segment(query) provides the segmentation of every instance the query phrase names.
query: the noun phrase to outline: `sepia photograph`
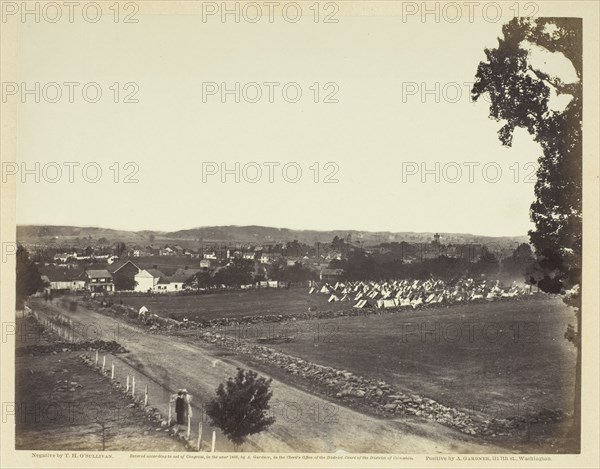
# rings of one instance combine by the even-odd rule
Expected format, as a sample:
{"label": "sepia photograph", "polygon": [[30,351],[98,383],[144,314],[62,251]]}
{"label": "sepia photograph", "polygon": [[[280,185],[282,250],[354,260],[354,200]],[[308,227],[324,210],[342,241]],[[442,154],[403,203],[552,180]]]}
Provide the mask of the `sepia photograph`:
{"label": "sepia photograph", "polygon": [[299,1],[132,1],[62,2],[1,0],[1,169],[2,467],[585,467],[598,468],[598,204],[599,200],[598,103],[599,4],[595,2]]}

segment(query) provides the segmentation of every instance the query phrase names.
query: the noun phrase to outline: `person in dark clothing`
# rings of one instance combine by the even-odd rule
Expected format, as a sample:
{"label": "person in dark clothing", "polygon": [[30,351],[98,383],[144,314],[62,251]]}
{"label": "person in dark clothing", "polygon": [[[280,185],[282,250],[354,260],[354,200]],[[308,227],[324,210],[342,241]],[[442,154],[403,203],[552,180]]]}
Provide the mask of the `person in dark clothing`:
{"label": "person in dark clothing", "polygon": [[185,398],[182,390],[179,390],[176,397],[175,401],[175,405],[176,421],[177,425],[184,425],[185,411]]}

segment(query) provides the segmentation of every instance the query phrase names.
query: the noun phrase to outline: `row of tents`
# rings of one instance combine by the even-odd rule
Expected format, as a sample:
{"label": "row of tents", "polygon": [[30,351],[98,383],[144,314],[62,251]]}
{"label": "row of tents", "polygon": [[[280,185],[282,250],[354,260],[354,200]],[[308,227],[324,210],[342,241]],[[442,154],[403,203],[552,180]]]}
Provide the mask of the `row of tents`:
{"label": "row of tents", "polygon": [[510,286],[502,286],[499,281],[476,280],[469,278],[463,278],[451,284],[439,279],[419,280],[399,280],[379,282],[374,281],[338,282],[334,285],[326,283],[319,288],[315,286],[309,290],[309,294],[328,294],[328,302],[351,302],[355,308],[365,308],[374,307],[383,309],[410,306],[414,308],[421,304],[454,303],[471,301],[481,299],[492,300],[500,298],[508,298],[534,294],[532,285],[519,285],[515,282]]}

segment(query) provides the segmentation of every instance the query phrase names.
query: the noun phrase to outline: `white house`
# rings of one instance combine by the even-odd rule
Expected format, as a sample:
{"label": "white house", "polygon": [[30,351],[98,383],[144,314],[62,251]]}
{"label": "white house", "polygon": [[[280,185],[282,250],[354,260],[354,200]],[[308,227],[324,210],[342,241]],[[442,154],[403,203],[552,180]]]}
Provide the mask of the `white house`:
{"label": "white house", "polygon": [[140,292],[147,292],[154,291],[159,282],[161,278],[167,277],[161,272],[155,269],[146,269],[144,270],[140,270],[134,277],[136,284],[134,290]]}
{"label": "white house", "polygon": [[43,269],[41,277],[44,282],[49,286],[46,287],[50,290],[69,290],[74,291],[83,290],[85,287],[85,279],[83,276],[83,271],[78,269],[56,268],[51,267],[47,269]]}
{"label": "white house", "polygon": [[168,293],[181,291],[185,289],[185,284],[197,273],[202,269],[179,269],[170,277],[155,269],[146,269],[137,273],[134,278],[136,282],[135,291],[144,292],[149,292]]}

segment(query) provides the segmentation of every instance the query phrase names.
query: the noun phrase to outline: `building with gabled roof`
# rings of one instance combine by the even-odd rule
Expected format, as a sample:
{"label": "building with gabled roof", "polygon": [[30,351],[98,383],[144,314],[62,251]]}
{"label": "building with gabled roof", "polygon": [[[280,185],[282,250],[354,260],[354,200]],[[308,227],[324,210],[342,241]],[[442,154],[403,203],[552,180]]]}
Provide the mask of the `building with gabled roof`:
{"label": "building with gabled roof", "polygon": [[41,278],[47,286],[46,288],[51,291],[66,291],[64,290],[76,291],[85,289],[85,280],[82,269],[51,266],[41,267],[40,270]]}
{"label": "building with gabled roof", "polygon": [[104,269],[91,269],[84,272],[85,283],[86,289],[92,292],[110,292],[114,291],[114,286],[112,274],[108,270]]}
{"label": "building with gabled roof", "polygon": [[142,269],[134,276],[135,284],[134,290],[140,292],[152,292],[155,288],[161,278],[167,277],[161,272],[156,269]]}
{"label": "building with gabled roof", "polygon": [[135,276],[141,269],[136,264],[129,260],[123,260],[109,266],[107,270],[112,273],[115,290],[135,290]]}

